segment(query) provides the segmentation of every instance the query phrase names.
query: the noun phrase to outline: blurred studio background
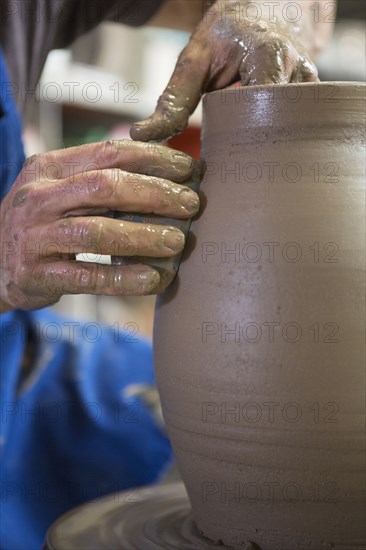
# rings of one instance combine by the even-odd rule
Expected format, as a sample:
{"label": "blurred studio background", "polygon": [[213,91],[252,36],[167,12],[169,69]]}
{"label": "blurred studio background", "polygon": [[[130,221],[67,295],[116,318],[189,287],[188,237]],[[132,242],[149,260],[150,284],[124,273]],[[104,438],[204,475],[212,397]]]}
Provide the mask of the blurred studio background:
{"label": "blurred studio background", "polygon": [[[26,155],[111,138],[115,139],[128,138],[131,123],[151,114],[158,98],[168,81],[179,53],[188,41],[189,35],[181,32],[145,27],[141,29],[134,29],[115,23],[104,23],[77,41],[70,49],[53,51],[49,56],[40,82],[39,99],[28,114],[25,130]],[[332,42],[318,63],[321,80],[366,81],[364,0],[340,0],[336,27]],[[132,323],[138,326],[139,336],[152,337],[154,297],[132,298],[81,296],[65,296],[56,307],[60,312],[74,317],[105,322],[111,325],[115,323],[122,329]],[[200,105],[191,119],[190,126],[183,136],[175,140],[171,145],[199,157]]]}

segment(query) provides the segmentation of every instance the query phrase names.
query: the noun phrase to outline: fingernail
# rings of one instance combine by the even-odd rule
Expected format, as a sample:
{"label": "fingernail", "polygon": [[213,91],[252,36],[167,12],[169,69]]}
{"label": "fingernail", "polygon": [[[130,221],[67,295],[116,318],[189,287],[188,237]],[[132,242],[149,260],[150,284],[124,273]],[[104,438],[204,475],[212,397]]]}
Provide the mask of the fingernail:
{"label": "fingernail", "polygon": [[182,167],[187,168],[191,168],[194,162],[192,158],[184,154],[180,153],[175,153],[172,158],[173,162],[174,165],[179,168]]}
{"label": "fingernail", "polygon": [[184,239],[185,241],[184,235],[180,230],[176,229],[164,229],[162,233],[163,233],[163,242],[166,247],[170,249],[174,252],[179,252],[183,249],[184,245]]}
{"label": "fingernail", "polygon": [[140,139],[141,141],[141,136],[143,136],[143,132],[145,128],[145,122],[143,121],[141,122],[139,122],[132,125],[130,131],[130,135],[132,139]]}
{"label": "fingernail", "polygon": [[197,212],[199,208],[199,198],[197,194],[193,191],[189,189],[183,189],[179,195],[180,203],[186,210],[193,214]]}
{"label": "fingernail", "polygon": [[160,281],[160,276],[159,272],[151,268],[139,274],[139,280],[141,284],[143,293],[147,294],[151,292],[159,285]]}
{"label": "fingernail", "polygon": [[143,126],[141,125],[133,125],[131,129],[134,133],[139,133],[143,130]]}
{"label": "fingernail", "polygon": [[139,136],[139,135],[143,129],[141,126],[132,125],[130,131],[130,137],[134,137]]}

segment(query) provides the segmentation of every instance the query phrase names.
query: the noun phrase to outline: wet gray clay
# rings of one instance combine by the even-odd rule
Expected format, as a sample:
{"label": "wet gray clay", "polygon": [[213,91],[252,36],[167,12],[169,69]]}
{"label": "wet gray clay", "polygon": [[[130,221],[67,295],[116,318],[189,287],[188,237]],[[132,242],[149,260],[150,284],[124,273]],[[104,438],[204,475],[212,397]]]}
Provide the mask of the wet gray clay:
{"label": "wet gray clay", "polygon": [[365,85],[349,83],[324,83],[230,89],[205,96],[202,144],[207,170],[201,189],[203,212],[193,224],[188,249],[177,279],[158,303],[154,338],[156,371],[167,425],[198,528],[208,538],[238,549],[250,547],[265,550],[323,550],[330,548],[347,550],[366,548],[364,520],[364,418],[365,396],[364,351],[365,326],[364,309],[365,216],[364,111]]}

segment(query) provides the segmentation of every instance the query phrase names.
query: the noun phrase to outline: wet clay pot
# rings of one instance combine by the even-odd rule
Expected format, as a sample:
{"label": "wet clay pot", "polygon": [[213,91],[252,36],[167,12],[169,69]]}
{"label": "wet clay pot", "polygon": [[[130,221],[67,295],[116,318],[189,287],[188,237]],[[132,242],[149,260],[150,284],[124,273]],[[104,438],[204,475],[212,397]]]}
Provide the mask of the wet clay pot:
{"label": "wet clay pot", "polygon": [[364,412],[365,402],[364,351],[365,174],[363,138],[365,86],[360,84],[324,83],[268,87],[238,88],[210,94],[205,97],[202,143],[207,170],[201,189],[203,212],[192,225],[186,255],[176,280],[158,304],[155,323],[155,365],[166,422],[198,528],[206,537],[237,549],[258,548],[264,550],[347,549],[366,548],[364,485]]}

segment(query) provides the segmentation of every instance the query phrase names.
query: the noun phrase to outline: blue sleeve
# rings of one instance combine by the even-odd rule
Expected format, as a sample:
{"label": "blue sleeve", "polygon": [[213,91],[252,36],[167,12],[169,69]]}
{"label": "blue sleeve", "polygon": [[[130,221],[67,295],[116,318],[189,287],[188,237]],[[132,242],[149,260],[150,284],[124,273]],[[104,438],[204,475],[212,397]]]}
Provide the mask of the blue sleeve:
{"label": "blue sleeve", "polygon": [[[2,542],[7,550],[32,550],[40,547],[47,528],[60,515],[72,507],[105,494],[151,483],[164,472],[171,460],[171,448],[167,437],[149,408],[133,389],[140,387],[152,388],[154,384],[151,345],[137,336],[117,331],[93,322],[83,323],[57,316],[49,309],[29,313],[18,311],[1,315],[2,354],[1,362],[2,404],[2,514],[1,518]],[[35,345],[35,362],[30,373],[24,372],[27,367],[21,365],[25,343],[29,338]]]}

